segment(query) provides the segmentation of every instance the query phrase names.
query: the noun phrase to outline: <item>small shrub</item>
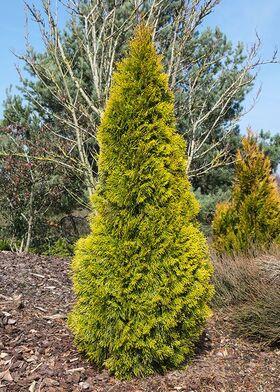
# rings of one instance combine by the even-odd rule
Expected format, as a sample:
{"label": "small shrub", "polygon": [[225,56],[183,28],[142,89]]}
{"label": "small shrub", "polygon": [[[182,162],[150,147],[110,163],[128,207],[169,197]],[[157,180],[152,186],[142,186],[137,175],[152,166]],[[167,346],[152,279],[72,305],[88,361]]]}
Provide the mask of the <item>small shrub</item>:
{"label": "small shrub", "polygon": [[261,340],[265,343],[270,344],[280,344],[280,292],[279,288],[280,280],[280,253],[279,248],[275,247],[271,252],[263,254],[255,251],[253,256],[226,256],[222,258],[213,256],[214,271],[213,280],[215,288],[215,295],[213,299],[213,305],[217,308],[227,307],[236,325],[236,331],[242,336]]}
{"label": "small shrub", "polygon": [[73,255],[73,251],[74,247],[73,244],[69,243],[65,238],[60,238],[51,246],[50,246],[48,250],[43,253],[43,254],[51,256],[68,257]]}
{"label": "small shrub", "polygon": [[9,242],[5,239],[0,239],[0,251],[9,251],[11,250],[11,246]]}
{"label": "small shrub", "polygon": [[213,222],[213,245],[217,252],[222,253],[233,253],[240,252],[245,253],[252,249],[259,248],[263,249],[270,246],[272,242],[278,242],[280,239],[280,198],[275,180],[271,173],[271,165],[269,160],[259,148],[253,135],[249,132],[248,136],[242,140],[243,149],[237,152],[235,179],[231,199],[228,203],[221,203],[217,207]]}
{"label": "small shrub", "polygon": [[215,295],[213,299],[213,304],[217,307],[233,305],[238,305],[246,301],[250,297],[254,296],[254,293],[259,289],[259,285],[262,280],[263,273],[257,264],[254,258],[249,256],[224,256],[223,258],[213,255],[212,260],[214,267],[213,283],[215,288]]}
{"label": "small shrub", "polygon": [[237,332],[242,336],[255,339],[260,340],[270,345],[280,345],[280,294],[279,285],[271,284],[265,284],[260,290],[256,292],[253,298],[240,306],[234,314],[234,318],[236,322]]}

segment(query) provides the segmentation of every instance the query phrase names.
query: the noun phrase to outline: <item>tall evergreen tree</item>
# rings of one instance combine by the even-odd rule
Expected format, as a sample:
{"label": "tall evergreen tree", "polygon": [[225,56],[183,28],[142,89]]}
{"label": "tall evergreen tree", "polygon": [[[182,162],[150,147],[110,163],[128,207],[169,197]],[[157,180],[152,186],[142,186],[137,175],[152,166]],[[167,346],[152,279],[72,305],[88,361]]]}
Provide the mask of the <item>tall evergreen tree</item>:
{"label": "tall evergreen tree", "polygon": [[141,26],[130,43],[128,56],[118,64],[110,94],[98,133],[100,148],[98,186],[92,199],[94,211],[91,223],[91,234],[78,242],[73,263],[73,278],[77,301],[69,318],[69,324],[75,335],[77,345],[94,362],[100,366],[104,365],[119,378],[148,375],[182,363],[192,350],[209,313],[208,303],[213,290],[209,280],[212,270],[209,260],[206,241],[194,221],[199,208],[186,176],[185,142],[175,130],[173,95],[168,88],[168,80],[152,42],[150,30]]}
{"label": "tall evergreen tree", "polygon": [[247,251],[253,247],[261,247],[270,245],[272,241],[280,241],[280,199],[275,180],[271,175],[271,165],[269,159],[258,146],[256,140],[250,131],[248,135],[242,142],[243,149],[237,152],[235,180],[230,202],[218,204],[213,223],[214,246],[218,252],[234,252]]}

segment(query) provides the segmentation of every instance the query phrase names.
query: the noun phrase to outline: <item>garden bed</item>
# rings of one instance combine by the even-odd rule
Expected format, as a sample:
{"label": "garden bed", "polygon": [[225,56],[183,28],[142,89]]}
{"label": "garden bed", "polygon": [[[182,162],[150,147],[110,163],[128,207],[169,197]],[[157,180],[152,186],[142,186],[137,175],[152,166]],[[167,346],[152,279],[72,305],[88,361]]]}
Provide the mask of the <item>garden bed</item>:
{"label": "garden bed", "polygon": [[116,379],[106,371],[100,371],[86,361],[74,347],[72,336],[67,327],[66,316],[72,305],[74,299],[71,289],[71,282],[69,276],[69,259],[46,257],[8,252],[0,252],[0,391],[14,392],[18,391],[43,392],[77,391],[112,392],[147,392],[186,391],[190,392],[231,391],[260,391],[275,392],[280,391],[280,350],[265,347],[260,343],[245,341],[235,336],[233,326],[226,312],[216,312],[209,323],[197,353],[183,369],[169,372],[164,375],[156,375],[147,379],[135,379],[130,382],[122,382]]}

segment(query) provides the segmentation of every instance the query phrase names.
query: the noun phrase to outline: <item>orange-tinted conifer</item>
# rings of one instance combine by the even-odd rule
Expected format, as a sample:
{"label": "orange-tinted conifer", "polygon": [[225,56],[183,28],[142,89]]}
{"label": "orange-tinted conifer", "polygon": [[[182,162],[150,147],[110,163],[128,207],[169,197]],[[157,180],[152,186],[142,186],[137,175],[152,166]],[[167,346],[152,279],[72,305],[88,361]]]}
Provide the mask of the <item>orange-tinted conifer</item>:
{"label": "orange-tinted conifer", "polygon": [[250,131],[247,137],[243,138],[242,144],[243,148],[238,151],[236,159],[236,169],[234,185],[230,202],[218,205],[213,222],[214,248],[220,253],[226,252],[231,253],[245,252],[253,248],[266,247],[279,240],[280,232],[280,200],[275,180],[271,174],[271,165],[269,160],[257,145],[257,140]]}

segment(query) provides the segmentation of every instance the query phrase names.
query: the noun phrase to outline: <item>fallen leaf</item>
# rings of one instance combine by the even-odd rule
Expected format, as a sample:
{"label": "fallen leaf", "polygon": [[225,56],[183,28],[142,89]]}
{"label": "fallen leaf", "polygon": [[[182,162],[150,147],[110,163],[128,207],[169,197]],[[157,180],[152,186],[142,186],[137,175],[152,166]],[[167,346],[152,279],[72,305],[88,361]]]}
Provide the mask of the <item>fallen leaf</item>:
{"label": "fallen leaf", "polygon": [[0,380],[7,381],[13,381],[13,379],[9,370],[7,370],[0,373]]}
{"label": "fallen leaf", "polygon": [[8,312],[4,311],[1,312],[7,317],[10,317],[12,315]]}
{"label": "fallen leaf", "polygon": [[35,379],[30,386],[29,388],[29,392],[35,392],[36,383]]}
{"label": "fallen leaf", "polygon": [[54,386],[59,386],[59,382],[56,380],[52,379],[48,377],[43,380],[43,381],[46,387],[47,385],[47,387]]}
{"label": "fallen leaf", "polygon": [[31,355],[30,357],[26,358],[25,357],[25,361],[29,363],[32,362],[36,362],[38,358],[36,355]]}
{"label": "fallen leaf", "polygon": [[85,390],[90,388],[90,384],[86,382],[80,382],[79,385],[81,388],[82,389],[84,389]]}
{"label": "fallen leaf", "polygon": [[16,323],[16,320],[14,319],[10,319],[9,317],[8,322],[9,323],[7,324],[12,325]]}

